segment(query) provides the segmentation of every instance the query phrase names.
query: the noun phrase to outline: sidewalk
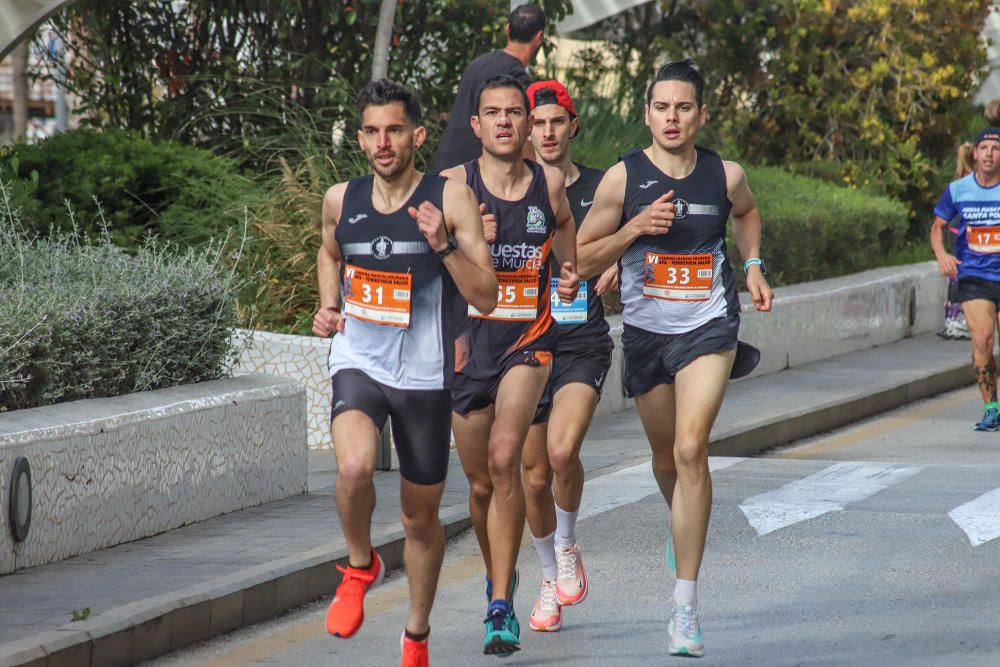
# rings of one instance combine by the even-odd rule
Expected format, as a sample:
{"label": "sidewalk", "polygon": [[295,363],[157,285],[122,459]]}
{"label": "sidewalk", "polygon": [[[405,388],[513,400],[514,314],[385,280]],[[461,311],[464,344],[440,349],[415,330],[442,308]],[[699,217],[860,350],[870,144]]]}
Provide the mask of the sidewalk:
{"label": "sidewalk", "polygon": [[[310,454],[309,494],[226,515],[136,542],[0,577],[0,666],[129,665],[267,618],[314,599],[331,594],[340,578],[335,567],[346,555],[333,500],[333,452],[321,451]],[[927,335],[737,383],[731,387],[713,433],[712,455],[747,455],[870,416],[917,399],[971,384],[968,341],[946,341]],[[589,479],[648,458],[648,449],[638,416],[632,410],[595,419],[581,455]],[[402,553],[397,472],[376,474],[378,499],[373,528],[374,540],[389,569],[401,566]],[[452,456],[441,515],[449,537],[468,527],[467,486],[456,454]],[[72,611],[90,608],[90,618],[71,623]]]}

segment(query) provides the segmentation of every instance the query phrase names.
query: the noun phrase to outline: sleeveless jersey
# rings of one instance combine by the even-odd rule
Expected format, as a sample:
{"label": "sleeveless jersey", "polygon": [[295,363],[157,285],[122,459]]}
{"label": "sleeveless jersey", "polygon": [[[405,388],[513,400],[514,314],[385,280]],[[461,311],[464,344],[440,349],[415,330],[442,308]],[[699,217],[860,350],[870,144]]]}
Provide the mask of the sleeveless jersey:
{"label": "sleeveless jersey", "polygon": [[[613,344],[609,335],[609,325],[605,319],[603,303],[595,288],[599,275],[581,282],[577,300],[568,305],[562,304],[556,295],[554,283],[559,273],[559,266],[553,262],[553,285],[550,297],[554,318],[559,326],[559,338],[558,349],[562,351],[578,351],[611,349]],[[577,164],[581,176],[566,189],[577,230],[581,225],[594,200],[594,193],[603,176],[604,171]]]}
{"label": "sleeveless jersey", "polygon": [[951,227],[956,231],[955,254],[959,261],[958,278],[976,278],[989,281],[1000,282],[1000,183],[987,188],[979,185],[973,173],[950,184],[934,209],[934,215],[950,222],[957,219],[957,223]]}
{"label": "sleeveless jersey", "polygon": [[500,199],[489,192],[482,178],[477,159],[464,164],[467,182],[480,202],[486,205],[486,212],[496,214],[498,226],[496,240],[489,246],[500,290],[497,307],[489,316],[483,316],[459,299],[467,315],[456,341],[456,371],[477,379],[491,378],[503,371],[507,360],[524,349],[555,352],[558,333],[552,318],[549,298],[551,249],[556,220],[550,201],[543,168],[532,161],[524,160],[532,171],[532,178],[524,197],[516,201]]}
{"label": "sleeveless jersey", "polygon": [[620,261],[620,279],[624,323],[655,333],[676,334],[688,332],[715,318],[740,314],[740,308],[733,275],[726,253],[726,225],[731,208],[727,193],[726,179],[722,159],[711,150],[696,146],[697,162],[694,171],[683,179],[672,179],[654,165],[642,149],[635,149],[623,156],[627,177],[621,225],[626,223],[668,191],[675,190],[676,216],[669,231],[665,235],[639,237],[625,251]]}
{"label": "sleeveless jersey", "polygon": [[347,319],[344,332],[334,335],[329,360],[330,376],[342,369],[359,369],[376,381],[394,388],[416,390],[450,389],[453,374],[454,332],[452,312],[448,307],[457,291],[441,260],[431,248],[406,209],[427,200],[443,211],[444,177],[424,175],[409,199],[395,212],[387,214],[377,211],[372,204],[373,175],[349,181],[335,235],[342,256],[341,277],[342,310]]}

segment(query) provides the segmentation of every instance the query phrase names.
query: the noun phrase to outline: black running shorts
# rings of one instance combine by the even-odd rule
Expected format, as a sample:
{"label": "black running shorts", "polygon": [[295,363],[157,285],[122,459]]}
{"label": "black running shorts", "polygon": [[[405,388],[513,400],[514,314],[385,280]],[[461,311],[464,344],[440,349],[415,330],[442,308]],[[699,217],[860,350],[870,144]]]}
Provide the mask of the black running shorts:
{"label": "black running shorts", "polygon": [[954,301],[961,303],[974,300],[987,300],[992,302],[996,307],[1000,308],[1000,282],[991,281],[975,278],[960,278],[957,284],[956,297]]}
{"label": "black running shorts", "polygon": [[387,418],[391,419],[392,433],[402,477],[413,484],[432,485],[445,481],[451,444],[451,392],[447,390],[401,390],[378,383],[360,370],[346,369],[337,372],[332,379],[332,407],[331,420],[348,410],[359,410],[370,417],[378,429],[384,428]]}
{"label": "black running shorts", "polygon": [[737,347],[737,355],[730,377],[735,378],[747,375],[758,364],[760,353],[757,349],[738,341],[739,316],[716,318],[691,331],[680,334],[663,334],[650,332],[625,323],[622,338],[625,367],[624,389],[627,396],[632,397],[640,396],[663,384],[673,384],[677,373],[696,359],[709,354],[725,352]]}
{"label": "black running shorts", "polygon": [[[539,366],[551,365],[554,356],[551,352],[535,350],[524,350],[511,356],[505,361],[501,371],[487,378],[475,378],[460,372],[455,375],[452,387],[452,410],[463,416],[475,410],[481,409],[495,403],[500,383],[510,368],[520,365]],[[532,424],[546,423],[551,407],[551,392],[544,391],[540,400]]]}

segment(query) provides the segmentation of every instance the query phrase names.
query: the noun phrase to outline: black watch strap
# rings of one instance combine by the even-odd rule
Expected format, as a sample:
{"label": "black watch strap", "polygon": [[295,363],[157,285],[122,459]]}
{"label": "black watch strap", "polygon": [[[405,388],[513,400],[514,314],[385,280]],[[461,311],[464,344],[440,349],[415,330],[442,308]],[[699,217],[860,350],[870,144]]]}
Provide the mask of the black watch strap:
{"label": "black watch strap", "polygon": [[443,259],[453,252],[458,248],[458,243],[457,239],[453,234],[449,234],[447,238],[447,246],[443,249],[437,252],[438,256]]}

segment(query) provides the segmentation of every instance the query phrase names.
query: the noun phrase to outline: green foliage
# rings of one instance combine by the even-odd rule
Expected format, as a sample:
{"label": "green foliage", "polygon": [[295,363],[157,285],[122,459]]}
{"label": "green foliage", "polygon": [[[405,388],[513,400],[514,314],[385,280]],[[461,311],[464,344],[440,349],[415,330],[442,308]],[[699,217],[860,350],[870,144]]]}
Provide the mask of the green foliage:
{"label": "green foliage", "polygon": [[79,130],[59,134],[39,144],[14,146],[0,161],[0,180],[11,183],[11,198],[29,232],[46,235],[51,227],[63,233],[77,230],[95,237],[106,223],[113,243],[132,250],[151,237],[185,247],[205,244],[214,238],[221,237],[239,220],[243,207],[261,195],[257,186],[238,172],[234,162],[203,150],[171,142],[150,140],[135,132],[107,128],[103,131]]}
{"label": "green foliage", "polygon": [[78,399],[111,396],[218,378],[228,372],[240,351],[232,342],[234,328],[241,324],[236,314],[235,295],[240,286],[233,275],[220,269],[219,257],[208,250],[190,250],[178,256],[144,245],[132,256],[105,239],[95,244],[83,244],[75,237],[27,240],[22,234],[16,213],[10,208],[7,189],[0,183],[0,322],[0,411],[38,406]]}

